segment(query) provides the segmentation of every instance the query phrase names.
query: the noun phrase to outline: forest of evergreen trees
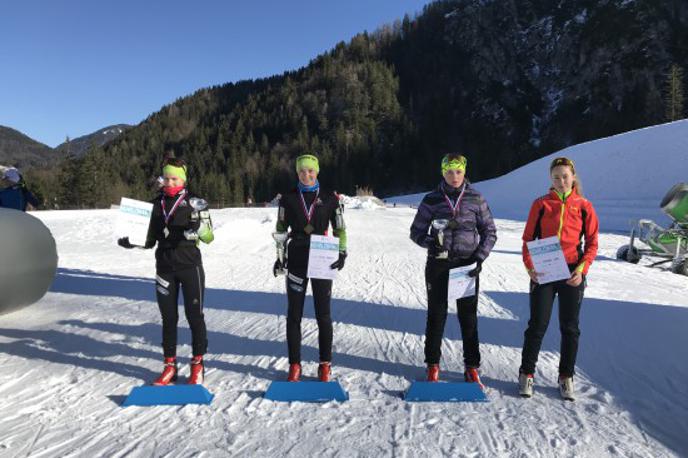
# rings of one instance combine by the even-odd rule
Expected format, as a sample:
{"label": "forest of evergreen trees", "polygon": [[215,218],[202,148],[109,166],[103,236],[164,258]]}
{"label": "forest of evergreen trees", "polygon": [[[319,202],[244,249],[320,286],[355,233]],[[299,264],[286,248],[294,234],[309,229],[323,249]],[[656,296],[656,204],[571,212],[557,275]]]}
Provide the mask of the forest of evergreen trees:
{"label": "forest of evergreen trees", "polygon": [[[266,202],[296,182],[292,159],[306,151],[320,157],[322,182],[343,193],[354,193],[357,187],[367,187],[381,196],[429,189],[439,178],[439,157],[452,150],[469,157],[469,177],[474,180],[491,178],[570,144],[662,122],[665,111],[662,100],[663,74],[671,62],[688,62],[687,51],[673,45],[688,38],[686,8],[677,1],[666,1],[662,7],[643,2],[620,19],[605,18],[609,11],[588,10],[588,24],[578,24],[556,19],[547,27],[559,34],[568,48],[549,50],[528,43],[540,43],[540,36],[522,37],[556,5],[541,1],[521,1],[518,12],[508,0],[476,5],[472,2],[443,0],[428,5],[418,18],[408,18],[369,34],[364,32],[313,60],[307,67],[278,76],[202,89],[165,107],[102,148],[94,145],[84,157],[67,157],[56,169],[31,171],[26,177],[49,208],[106,208],[123,196],[150,200],[163,157],[172,153],[190,163],[190,188],[217,206],[241,205],[248,200]],[[622,19],[633,35],[641,28],[655,31],[652,39],[630,38],[618,50],[625,33],[612,26]],[[564,2],[572,15],[585,0]],[[680,11],[674,22],[667,22],[666,9]],[[563,95],[555,101],[551,88],[559,83]],[[614,37],[604,35],[605,26]]]}

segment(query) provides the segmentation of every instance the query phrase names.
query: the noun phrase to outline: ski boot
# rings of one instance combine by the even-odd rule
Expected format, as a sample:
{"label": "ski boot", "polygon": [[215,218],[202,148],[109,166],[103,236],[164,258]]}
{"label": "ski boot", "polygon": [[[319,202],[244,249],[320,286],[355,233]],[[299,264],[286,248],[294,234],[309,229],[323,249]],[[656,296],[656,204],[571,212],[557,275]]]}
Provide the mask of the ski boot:
{"label": "ski boot", "polygon": [[328,382],[330,381],[331,369],[331,363],[329,362],[320,362],[318,369],[318,377],[320,382]]}
{"label": "ski boot", "polygon": [[291,363],[289,367],[288,381],[291,382],[298,382],[300,381],[301,371],[301,364],[299,363]]}
{"label": "ski boot", "polygon": [[484,386],[481,382],[479,375],[478,369],[476,368],[468,367],[464,373],[465,382],[470,383],[477,383],[481,390],[484,390]]}
{"label": "ski boot", "polygon": [[533,374],[527,374],[520,372],[519,375],[519,393],[521,397],[528,398],[532,397],[533,394],[534,378]]}
{"label": "ski boot", "polygon": [[439,376],[440,368],[439,364],[428,364],[427,371],[427,381],[430,382],[438,382],[439,380]]}
{"label": "ski boot", "polygon": [[164,357],[164,368],[162,373],[153,383],[153,385],[158,386],[165,386],[177,381],[178,368],[177,364],[176,357]]}
{"label": "ski boot", "polygon": [[573,401],[575,400],[574,391],[573,379],[572,377],[560,375],[558,382],[561,396],[564,400]]}
{"label": "ski boot", "polygon": [[197,355],[192,358],[190,365],[190,374],[186,384],[198,384],[202,385],[204,381],[204,372],[203,355]]}

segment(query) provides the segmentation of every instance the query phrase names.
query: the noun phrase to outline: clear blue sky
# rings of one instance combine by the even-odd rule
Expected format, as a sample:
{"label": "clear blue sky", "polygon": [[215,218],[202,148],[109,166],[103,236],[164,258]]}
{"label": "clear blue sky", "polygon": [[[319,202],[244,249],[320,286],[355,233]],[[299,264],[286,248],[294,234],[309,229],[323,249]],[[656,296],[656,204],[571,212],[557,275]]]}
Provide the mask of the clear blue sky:
{"label": "clear blue sky", "polygon": [[382,25],[419,12],[430,0],[366,0],[178,1],[149,0],[108,2],[97,0],[4,1],[0,13],[0,125],[12,127],[49,146],[56,146],[68,136],[74,138],[116,123],[137,124],[164,105],[203,87],[239,80],[267,76],[304,66],[315,56],[365,30],[372,31]]}

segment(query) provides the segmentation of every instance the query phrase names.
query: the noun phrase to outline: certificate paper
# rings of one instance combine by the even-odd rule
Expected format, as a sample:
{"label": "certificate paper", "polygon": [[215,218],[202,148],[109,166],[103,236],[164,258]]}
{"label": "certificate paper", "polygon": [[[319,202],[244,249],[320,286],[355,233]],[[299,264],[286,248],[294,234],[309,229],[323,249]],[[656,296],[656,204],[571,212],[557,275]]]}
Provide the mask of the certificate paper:
{"label": "certificate paper", "polygon": [[474,296],[476,287],[475,278],[468,276],[468,272],[475,268],[475,264],[454,268],[449,271],[448,296],[447,295],[448,303],[464,297]]}
{"label": "certificate paper", "polygon": [[557,236],[553,236],[546,238],[527,242],[527,246],[536,272],[539,274],[538,281],[540,284],[544,284],[566,279],[570,279],[571,275]]}
{"label": "certificate paper", "polygon": [[118,212],[116,228],[116,235],[118,238],[123,237],[128,237],[131,244],[141,246],[145,245],[148,230],[153,206],[152,203],[135,200],[127,198],[122,198]]}
{"label": "certificate paper", "polygon": [[307,277],[317,279],[321,279],[332,280],[336,278],[337,269],[332,269],[330,265],[339,259],[339,238],[330,236],[310,235],[310,246],[307,273]]}

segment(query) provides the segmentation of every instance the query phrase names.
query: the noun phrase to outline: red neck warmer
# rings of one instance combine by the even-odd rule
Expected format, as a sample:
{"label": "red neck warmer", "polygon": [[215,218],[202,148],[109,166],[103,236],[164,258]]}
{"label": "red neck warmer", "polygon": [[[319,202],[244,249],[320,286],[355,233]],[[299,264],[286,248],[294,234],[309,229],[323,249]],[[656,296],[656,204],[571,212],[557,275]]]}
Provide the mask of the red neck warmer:
{"label": "red neck warmer", "polygon": [[167,186],[163,188],[164,194],[170,197],[174,197],[175,196],[184,189],[184,185],[179,185],[181,186],[171,187]]}

